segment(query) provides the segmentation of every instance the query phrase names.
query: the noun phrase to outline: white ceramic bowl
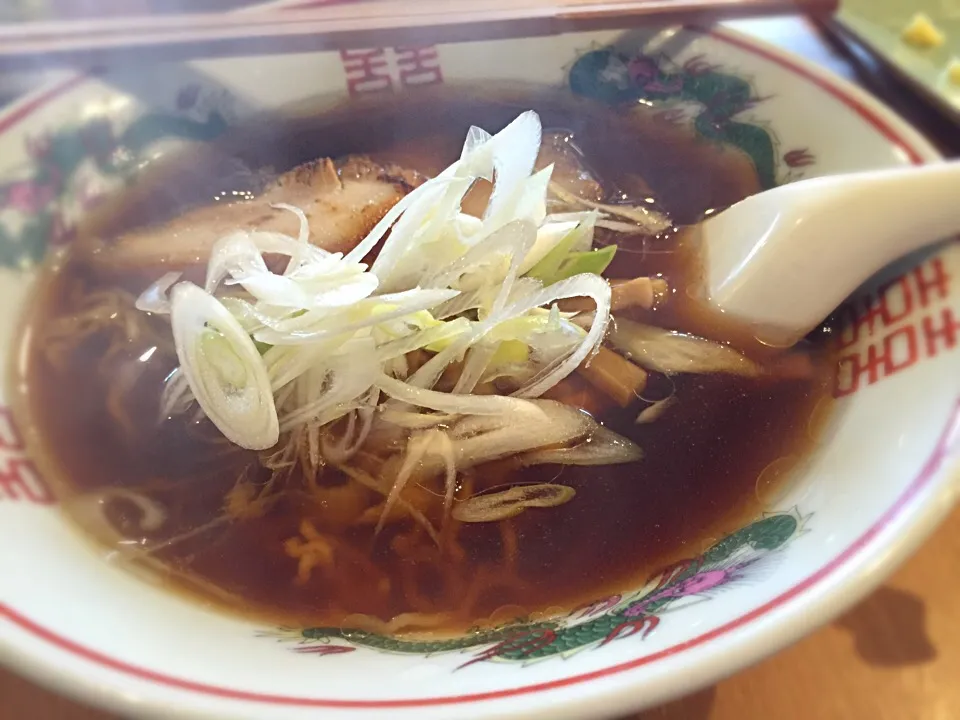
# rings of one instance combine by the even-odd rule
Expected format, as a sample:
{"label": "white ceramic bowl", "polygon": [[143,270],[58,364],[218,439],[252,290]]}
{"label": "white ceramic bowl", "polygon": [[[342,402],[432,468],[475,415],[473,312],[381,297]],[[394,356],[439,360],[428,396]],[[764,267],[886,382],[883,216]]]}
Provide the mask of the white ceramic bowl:
{"label": "white ceramic bowl", "polygon": [[[0,656],[11,668],[77,697],[134,716],[193,718],[390,718],[497,717],[574,718],[611,715],[664,701],[716,680],[784,646],[854,603],[918,546],[950,507],[959,486],[953,478],[960,415],[957,337],[960,332],[960,250],[952,244],[890,270],[879,293],[870,287],[847,310],[860,320],[842,336],[837,411],[818,448],[764,517],[649,583],[517,638],[482,637],[462,644],[403,645],[359,634],[349,641],[302,629],[278,632],[208,610],[114,568],[67,524],[27,456],[8,411],[0,411]],[[0,346],[8,348],[33,275],[27,267],[49,240],[64,240],[92,196],[115,189],[122,180],[108,173],[119,141],[132,123],[162,131],[134,150],[137,162],[148,162],[178,142],[171,130],[203,138],[255,111],[323,93],[398,91],[423,83],[490,78],[569,84],[596,95],[643,98],[661,107],[663,122],[694,123],[706,113],[722,139],[738,134],[767,185],[806,176],[937,160],[936,152],[900,119],[861,91],[795,58],[731,32],[670,30],[651,36],[602,34],[436,47],[209,61],[95,79],[67,77],[0,114],[0,289]]]}

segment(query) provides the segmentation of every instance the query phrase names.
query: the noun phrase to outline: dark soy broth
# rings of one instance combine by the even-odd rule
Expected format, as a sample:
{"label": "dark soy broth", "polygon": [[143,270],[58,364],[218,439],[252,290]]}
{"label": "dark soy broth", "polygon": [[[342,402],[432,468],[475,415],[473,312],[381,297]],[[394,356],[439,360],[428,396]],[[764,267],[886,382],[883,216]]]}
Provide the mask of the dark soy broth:
{"label": "dark soy broth", "polygon": [[[813,347],[813,375],[788,381],[713,375],[652,376],[645,394],[651,401],[673,394],[677,400],[656,422],[637,425],[633,421],[647,402],[597,411],[599,420],[640,445],[645,457],[632,465],[589,467],[541,466],[522,470],[523,480],[560,481],[576,489],[576,500],[557,508],[529,511],[504,522],[459,526],[454,547],[442,553],[407,524],[391,525],[374,541],[372,524],[339,528],[323,519],[339,501],[343,477],[324,476],[326,496],[284,495],[259,517],[223,520],[224,499],[241,475],[265,482],[254,454],[229,446],[208,423],[175,419],[156,424],[163,380],[177,363],[174,355],[151,351],[166,322],[145,316],[139,336],[110,353],[110,338],[94,336],[73,349],[67,363],[54,363],[36,341],[48,321],[71,311],[83,295],[118,286],[136,295],[157,277],[102,277],[69,254],[48,276],[30,324],[24,412],[46,472],[59,480],[66,510],[103,542],[117,542],[114,531],[132,548],[140,542],[162,543],[150,556],[161,577],[210,601],[275,623],[336,625],[357,612],[386,620],[407,612],[438,614],[437,630],[454,632],[474,624],[554,608],[568,608],[603,593],[636,585],[660,565],[693,555],[761,510],[757,479],[772,462],[784,470],[812,444],[817,405],[827,397],[827,355]],[[474,123],[495,132],[524,109],[537,109],[551,138],[570,138],[604,188],[605,199],[642,203],[648,196],[679,225],[695,223],[707,209],[723,207],[758,189],[752,165],[739,151],[712,145],[656,120],[645,107],[617,111],[560,93],[516,87],[480,87],[434,91],[339,108],[318,114],[304,107],[239,128],[218,142],[147,170],[135,185],[101,210],[83,232],[109,238],[123,229],[165,221],[186,207],[207,204],[224,191],[257,191],[273,175],[314,158],[361,153],[432,175],[457,158],[467,128]],[[681,232],[658,237],[605,238],[621,246],[608,278],[663,274],[674,294],[649,323],[710,334],[710,321],[692,313],[683,298],[692,279],[675,251]],[[298,582],[298,560],[285,551],[285,542],[299,535],[303,518],[337,538],[336,583],[320,572]],[[144,530],[142,512],[121,497],[105,507],[106,525],[96,525],[78,499],[103,486],[136,489],[161,504],[168,515],[161,531]],[[488,487],[510,482],[521,472],[505,461],[474,468],[468,481]],[[209,527],[164,548],[162,542],[213,522]],[[126,411],[120,424],[110,410],[121,395]],[[740,339],[741,348],[750,355],[765,351]]]}

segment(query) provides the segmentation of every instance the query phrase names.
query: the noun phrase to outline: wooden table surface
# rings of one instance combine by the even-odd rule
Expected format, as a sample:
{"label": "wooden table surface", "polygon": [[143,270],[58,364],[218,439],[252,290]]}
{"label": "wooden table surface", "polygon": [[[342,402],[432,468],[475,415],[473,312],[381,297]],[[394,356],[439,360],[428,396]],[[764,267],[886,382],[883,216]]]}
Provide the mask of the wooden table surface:
{"label": "wooden table surface", "polygon": [[[692,696],[635,716],[629,720],[924,720],[950,720],[960,717],[960,511],[956,510],[921,551],[876,592],[850,612],[780,654]],[[735,27],[784,47],[860,84],[878,95],[926,133],[948,155],[960,155],[960,130],[923,103],[912,92],[861,52],[851,54],[818,28],[803,21],[791,19],[732,23]],[[0,669],[0,720],[117,720],[112,715],[89,709],[48,692]]]}

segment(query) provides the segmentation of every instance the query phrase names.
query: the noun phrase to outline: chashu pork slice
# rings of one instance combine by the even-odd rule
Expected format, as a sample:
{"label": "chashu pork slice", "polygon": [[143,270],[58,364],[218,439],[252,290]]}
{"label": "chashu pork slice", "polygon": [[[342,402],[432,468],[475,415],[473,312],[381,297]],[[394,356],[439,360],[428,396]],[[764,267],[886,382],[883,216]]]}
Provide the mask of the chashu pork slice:
{"label": "chashu pork slice", "polygon": [[280,176],[253,200],[219,203],[192,209],[168,222],[127,232],[112,240],[92,239],[78,247],[79,255],[95,269],[109,274],[148,271],[162,272],[180,270],[205,264],[215,243],[224,236],[242,229],[273,231],[296,237],[299,231],[299,219],[288,210],[270,207],[278,202],[303,209],[309,223],[311,243],[333,252],[348,251],[363,238],[394,204],[423,180],[416,173],[393,166],[381,166],[363,157],[353,157],[339,165],[323,159],[301,165]]}

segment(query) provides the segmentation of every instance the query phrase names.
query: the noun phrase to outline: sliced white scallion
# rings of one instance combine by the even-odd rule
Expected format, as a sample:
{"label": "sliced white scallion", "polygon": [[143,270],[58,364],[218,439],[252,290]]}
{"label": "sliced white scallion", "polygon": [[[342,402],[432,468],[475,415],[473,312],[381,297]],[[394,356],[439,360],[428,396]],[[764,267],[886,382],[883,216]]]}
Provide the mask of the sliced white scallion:
{"label": "sliced white scallion", "polygon": [[136,301],[135,306],[138,310],[155,314],[170,314],[170,308],[169,289],[181,278],[182,272],[171,272],[165,274],[142,293]]}
{"label": "sliced white scallion", "polygon": [[457,469],[466,469],[483,463],[539,448],[570,443],[591,435],[600,427],[590,415],[556,401],[538,400],[522,401],[522,410],[495,416],[467,416],[451,427],[450,434],[455,451]]}
{"label": "sliced white scallion", "polygon": [[677,398],[674,394],[654,402],[645,408],[640,412],[635,420],[635,424],[639,425],[652,423],[659,419],[665,412],[677,402]]}
{"label": "sliced white scallion", "polygon": [[270,382],[261,357],[252,339],[223,305],[211,295],[190,282],[181,282],[172,288],[171,323],[180,366],[193,394],[204,413],[229,440],[246,449],[257,450],[269,448],[276,444],[279,436],[279,424]]}
{"label": "sliced white scallion", "polygon": [[178,366],[167,376],[160,402],[160,409],[157,418],[162,421],[170,417],[184,413],[189,407],[193,400],[186,374]]}
{"label": "sliced white scallion", "polygon": [[461,152],[461,160],[467,157],[482,145],[491,140],[493,136],[487,131],[477,126],[471,126],[468,131],[466,139]]}
{"label": "sliced white scallion", "polygon": [[[527,111],[520,115],[486,143],[480,146],[464,163],[469,165],[473,156],[478,176],[484,171],[489,178],[489,170],[493,169],[495,180],[494,187],[484,215],[484,227],[490,231],[495,230],[513,219],[522,196],[517,190],[532,173],[540,147],[542,132],[539,116],[534,111]],[[489,155],[484,154],[489,148]]]}
{"label": "sliced white scallion", "polygon": [[[611,294],[608,282],[590,270],[569,278],[557,271],[572,253],[590,251],[599,212],[614,213],[610,207],[558,216],[546,214],[553,167],[534,172],[542,128],[537,114],[528,111],[495,135],[471,127],[460,160],[401,199],[349,254],[331,253],[311,244],[306,212],[292,205],[275,205],[299,218],[297,237],[256,230],[239,230],[222,238],[211,252],[204,289],[181,281],[171,292],[172,324],[181,367],[169,378],[162,404],[166,413],[187,410],[194,402],[228,439],[248,449],[269,449],[281,434],[302,446],[310,462],[343,466],[368,437],[387,438],[393,448],[407,447],[394,489],[377,487],[386,497],[384,518],[392,505],[404,506],[402,485],[423,474],[444,474],[444,504],[449,510],[457,471],[517,453],[527,462],[618,463],[640,456],[636,446],[600,427],[588,414],[555,402],[535,399],[575,370],[598,349],[609,324]],[[494,183],[483,218],[463,214],[460,202],[478,179]],[[565,488],[544,496],[512,493],[494,514],[514,503],[510,511],[571,498],[573,490]],[[589,297],[597,307],[579,327],[556,307],[559,299]],[[144,310],[163,312],[166,292],[178,278],[166,276],[142,296]],[[515,396],[473,394],[478,383],[508,377]],[[434,389],[447,368],[462,361],[453,393]],[[279,271],[265,256],[290,258]],[[362,261],[379,245],[377,258],[370,267]],[[415,372],[410,353],[420,354]]]}
{"label": "sliced white scallion", "polygon": [[761,367],[755,362],[729,346],[692,335],[668,330],[625,319],[618,318],[608,338],[612,345],[642,367],[667,374],[688,373],[721,373],[753,377],[761,374]]}
{"label": "sliced white scallion", "polygon": [[567,486],[546,483],[516,486],[503,491],[473,496],[455,505],[453,511],[453,517],[458,521],[467,523],[494,522],[514,517],[529,508],[546,508],[559,506],[572,500],[575,495],[574,489]]}
{"label": "sliced white scallion", "polygon": [[522,274],[527,273],[574,230],[580,224],[579,220],[569,221],[548,222],[538,227],[536,242],[526,256],[520,269]]}
{"label": "sliced white scallion", "polygon": [[598,349],[607,330],[611,297],[610,287],[606,280],[596,275],[586,274],[575,276],[559,282],[516,302],[505,310],[505,314],[515,314],[553,303],[561,299],[572,297],[590,297],[596,304],[597,308],[584,339],[575,350],[544,369],[521,389],[514,394],[519,397],[537,397],[551,388],[572,372],[585,360]]}
{"label": "sliced white scallion", "polygon": [[522,456],[521,460],[523,465],[552,464],[591,466],[600,465],[619,464],[637,461],[642,457],[642,452],[636,444],[598,424],[588,437],[573,447],[544,449],[528,453]]}
{"label": "sliced white scallion", "polygon": [[584,207],[599,211],[607,215],[617,216],[634,222],[639,230],[654,235],[668,229],[671,225],[670,220],[660,213],[641,206],[615,205],[604,204],[584,198],[571,192],[558,183],[551,183],[550,192],[558,199],[571,207]]}
{"label": "sliced white scallion", "polygon": [[343,313],[313,312],[308,311],[284,321],[273,328],[265,328],[255,333],[255,340],[273,345],[284,344],[290,345],[308,344],[327,339],[340,334],[356,332],[436,306],[456,296],[458,291],[450,289],[415,289],[401,293],[377,296],[357,302]]}
{"label": "sliced white scallion", "polygon": [[436,391],[414,386],[405,382],[381,374],[376,384],[389,396],[406,403],[427,409],[458,415],[498,415],[512,412],[521,413],[527,408],[527,402],[516,398],[494,395],[461,395]]}

